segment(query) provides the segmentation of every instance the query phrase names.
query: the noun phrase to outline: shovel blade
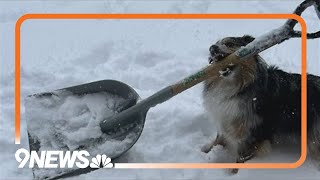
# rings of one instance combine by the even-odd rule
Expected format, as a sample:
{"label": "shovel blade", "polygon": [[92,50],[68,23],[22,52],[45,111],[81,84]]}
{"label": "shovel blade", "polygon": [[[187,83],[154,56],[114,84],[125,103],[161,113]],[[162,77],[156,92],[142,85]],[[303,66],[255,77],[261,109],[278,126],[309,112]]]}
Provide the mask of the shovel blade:
{"label": "shovel blade", "polygon": [[[99,115],[99,111],[102,115],[106,115],[105,111],[110,111],[110,109],[103,109],[104,106],[110,106],[110,101],[113,108],[114,113],[118,113],[136,104],[140,97],[131,87],[121,82],[113,80],[103,80],[70,87],[49,92],[30,95],[26,100],[26,116],[30,151],[37,151],[39,155],[41,151],[63,151],[64,153],[68,151],[76,151],[85,150],[90,153],[89,161],[98,154],[104,154],[113,160],[126,152],[136,143],[142,132],[146,116],[146,112],[138,113],[131,117],[131,123],[123,127],[116,129],[108,134],[102,133],[94,124],[99,124],[99,122],[95,122]],[[72,168],[57,168],[59,169],[41,168],[34,166],[33,173],[36,179],[52,179],[77,175],[89,172],[95,169],[88,167],[82,169]],[[87,98],[96,98],[89,102],[82,104]],[[88,132],[88,138],[84,138],[86,141],[80,141],[81,137],[86,137],[86,132]],[[81,130],[81,133],[75,132],[77,128]],[[96,106],[99,110],[91,109]],[[88,124],[84,123],[88,117]],[[78,108],[77,110],[71,109],[74,107]],[[101,136],[93,135],[101,133]],[[105,119],[108,117],[101,117],[100,118]],[[73,103],[67,104],[72,100]],[[50,132],[45,135],[46,131]],[[100,104],[94,102],[100,102]]]}

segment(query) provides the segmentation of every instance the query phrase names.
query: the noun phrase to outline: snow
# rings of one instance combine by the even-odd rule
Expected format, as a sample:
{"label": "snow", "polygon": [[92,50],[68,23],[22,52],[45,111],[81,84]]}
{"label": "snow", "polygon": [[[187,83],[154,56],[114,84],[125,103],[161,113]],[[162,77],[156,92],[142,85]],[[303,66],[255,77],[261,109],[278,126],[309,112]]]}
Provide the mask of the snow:
{"label": "snow", "polygon": [[[141,1],[135,1],[51,1],[47,2],[27,1],[0,2],[0,34],[1,38],[0,49],[0,147],[0,162],[1,179],[32,179],[32,170],[27,168],[19,169],[14,157],[15,151],[21,147],[28,149],[26,121],[27,110],[24,99],[31,94],[53,90],[103,79],[113,79],[121,81],[133,87],[142,98],[146,98],[162,88],[183,78],[207,65],[208,49],[212,43],[226,36],[240,36],[247,34],[257,36],[282,25],[285,20],[119,20],[29,20],[23,23],[21,35],[21,112],[21,145],[14,145],[14,28],[16,20],[25,13],[212,13],[291,13],[300,1],[213,1],[209,0],[185,1]],[[201,147],[216,135],[215,129],[203,109],[201,96],[202,86],[198,85],[170,100],[149,110],[143,132],[139,140],[129,151],[116,161],[125,162],[221,162],[225,153],[219,146],[207,154],[200,152]],[[100,179],[104,178],[117,179],[251,179],[319,179],[320,173],[308,159],[303,166],[297,169],[276,170],[266,169],[242,169],[236,176],[230,176],[220,169],[181,169],[167,170],[125,169],[99,170],[70,179]],[[287,41],[260,54],[270,64],[274,64],[289,72],[300,72],[301,44],[299,39]],[[249,162],[295,162],[299,156],[299,150],[297,145],[276,146],[270,155],[255,159]],[[308,45],[308,72],[319,75],[319,40],[309,40]],[[319,21],[313,9],[306,11],[303,16],[308,24],[308,30],[318,29]]]}
{"label": "snow", "polygon": [[[51,97],[36,97],[34,96],[28,97],[25,104],[26,108],[26,120],[29,124],[27,126],[31,136],[32,137],[41,141],[41,150],[57,149],[57,150],[66,148],[70,150],[75,150],[83,146],[88,147],[88,141],[100,138],[103,134],[101,131],[99,124],[102,120],[115,114],[116,110],[124,99],[104,92],[98,93],[88,94],[81,96],[70,94],[70,92],[59,92]],[[88,148],[89,152],[93,148]]]}
{"label": "snow", "polygon": [[[54,91],[52,96],[31,96],[26,98],[25,103],[26,110],[25,113],[29,135],[35,140],[40,141],[40,151],[52,150],[65,151],[71,151],[84,149],[90,153],[90,158],[94,157],[100,153],[108,154],[111,157],[115,157],[128,149],[134,141],[136,137],[134,133],[130,133],[122,140],[117,140],[113,139],[108,135],[101,132],[99,122],[115,114],[120,107],[125,101],[122,97],[104,92],[81,95],[76,95],[67,91],[57,90],[59,91]],[[35,176],[40,179],[51,175],[55,175],[70,171],[70,169],[43,169],[35,168]]]}

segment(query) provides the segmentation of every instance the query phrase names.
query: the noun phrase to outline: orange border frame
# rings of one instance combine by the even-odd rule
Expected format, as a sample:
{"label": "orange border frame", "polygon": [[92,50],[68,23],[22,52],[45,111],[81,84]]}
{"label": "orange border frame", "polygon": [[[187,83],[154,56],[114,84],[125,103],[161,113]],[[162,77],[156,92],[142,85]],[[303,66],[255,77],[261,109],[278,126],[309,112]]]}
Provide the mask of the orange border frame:
{"label": "orange border frame", "polygon": [[15,32],[15,144],[20,144],[20,89],[21,91],[20,82],[20,32],[22,23],[27,20],[32,19],[294,19],[300,22],[302,34],[302,59],[301,72],[302,76],[301,85],[302,92],[301,93],[302,106],[301,113],[302,122],[301,131],[302,134],[301,139],[301,155],[298,161],[291,163],[213,163],[115,163],[115,168],[268,168],[272,169],[281,168],[296,168],[302,165],[306,159],[307,149],[306,145],[307,141],[307,116],[306,112],[307,108],[307,101],[306,97],[307,92],[306,58],[306,23],[301,17],[294,14],[26,14],[19,18],[16,23]]}

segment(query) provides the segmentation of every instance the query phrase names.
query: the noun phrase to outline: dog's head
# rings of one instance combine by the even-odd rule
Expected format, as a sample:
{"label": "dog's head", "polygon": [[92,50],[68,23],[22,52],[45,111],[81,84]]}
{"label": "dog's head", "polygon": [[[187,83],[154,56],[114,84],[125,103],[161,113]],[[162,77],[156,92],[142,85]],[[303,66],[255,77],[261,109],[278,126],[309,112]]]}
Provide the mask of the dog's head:
{"label": "dog's head", "polygon": [[[257,63],[256,57],[253,57],[246,60],[241,61],[236,64],[231,63],[225,67],[222,67],[219,72],[215,73],[207,80],[205,82],[206,91],[211,90],[211,92],[215,92],[216,95],[232,96],[243,90],[244,88],[249,86],[255,80]],[[223,59],[237,50],[241,47],[246,45],[254,40],[254,38],[250,36],[246,35],[242,37],[228,37],[224,38],[213,45],[209,49],[210,53],[209,62],[210,64],[214,64]]]}
{"label": "dog's head", "polygon": [[237,50],[241,47],[246,45],[251,42],[255,39],[254,37],[247,35],[245,35],[241,37],[227,37],[217,42],[209,48],[210,55],[208,59],[209,63],[211,64],[221,60],[231,54]]}

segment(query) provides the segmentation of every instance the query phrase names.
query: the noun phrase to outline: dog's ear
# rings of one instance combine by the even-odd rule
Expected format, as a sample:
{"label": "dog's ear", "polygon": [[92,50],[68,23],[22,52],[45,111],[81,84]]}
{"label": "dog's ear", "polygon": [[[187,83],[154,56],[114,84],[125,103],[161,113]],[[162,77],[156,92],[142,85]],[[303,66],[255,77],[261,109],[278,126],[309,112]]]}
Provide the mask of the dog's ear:
{"label": "dog's ear", "polygon": [[254,40],[255,38],[249,35],[244,35],[241,39],[244,44],[246,45]]}

